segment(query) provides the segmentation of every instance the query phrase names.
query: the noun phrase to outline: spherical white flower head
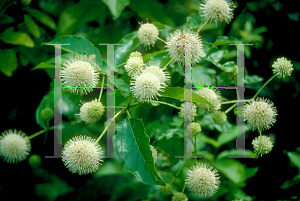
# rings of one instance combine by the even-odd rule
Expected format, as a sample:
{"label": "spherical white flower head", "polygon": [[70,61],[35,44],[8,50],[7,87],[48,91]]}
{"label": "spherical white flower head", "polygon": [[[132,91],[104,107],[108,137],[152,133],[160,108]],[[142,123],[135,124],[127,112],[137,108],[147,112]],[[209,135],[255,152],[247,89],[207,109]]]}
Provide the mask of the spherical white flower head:
{"label": "spherical white flower head", "polygon": [[150,148],[152,152],[152,155],[154,159],[154,164],[156,162],[157,158],[157,152],[155,148],[153,147],[155,146],[150,145]]}
{"label": "spherical white flower head", "polygon": [[19,129],[18,133],[16,129],[14,131],[10,130],[6,131],[4,131],[0,137],[0,155],[4,160],[5,161],[9,163],[16,163],[24,160],[28,157],[29,153],[31,150],[31,145],[27,135],[26,135],[21,131]]}
{"label": "spherical white flower head", "polygon": [[273,144],[270,139],[270,137],[264,136],[259,136],[255,138],[252,142],[253,148],[255,153],[262,156],[262,155],[267,154],[272,150]]}
{"label": "spherical white flower head", "polygon": [[144,69],[144,65],[143,60],[141,57],[129,57],[129,59],[127,61],[125,67],[124,65],[126,72],[127,72],[129,76],[133,77],[137,75],[141,74],[142,70]]}
{"label": "spherical white flower head", "polygon": [[276,118],[277,113],[277,109],[273,106],[273,102],[269,101],[269,100],[261,98],[257,98],[255,101],[251,99],[251,102],[247,104],[244,111],[245,111],[245,120],[247,120],[247,123],[251,126],[253,130],[257,129],[262,131],[270,128],[276,121],[275,116]]}
{"label": "spherical white flower head", "polygon": [[161,91],[162,87],[159,79],[155,74],[148,72],[143,72],[143,73],[139,75],[134,78],[135,80],[131,82],[132,87],[131,88],[131,92],[132,90],[134,96],[138,99],[142,100],[143,101],[149,101],[154,98],[158,99],[157,98],[156,96],[160,96],[158,92]]}
{"label": "spherical white flower head", "polygon": [[211,167],[207,164],[202,163],[192,167],[192,169],[188,170],[187,174],[188,176],[186,180],[186,185],[189,190],[192,191],[195,196],[202,197],[209,197],[213,195],[218,189],[220,183],[219,176],[216,170]]}
{"label": "spherical white flower head", "polygon": [[69,140],[65,145],[62,152],[62,162],[63,160],[65,166],[73,173],[77,173],[80,175],[84,174],[88,174],[94,172],[98,169],[101,164],[102,163],[99,163],[104,161],[100,159],[102,153],[101,149],[102,149],[99,144],[95,142],[95,140],[85,136],[81,136],[77,137],[77,136]]}
{"label": "spherical white flower head", "polygon": [[153,24],[147,23],[146,24],[142,24],[138,31],[138,37],[142,45],[143,45],[147,48],[148,47],[150,48],[151,44],[154,48],[154,45],[158,37],[159,33],[157,28]]}
{"label": "spherical white flower head", "polygon": [[178,192],[177,192],[173,195],[172,200],[173,201],[188,201],[188,199],[186,195],[182,193]]}
{"label": "spherical white flower head", "polygon": [[138,57],[142,59],[142,54],[140,52],[136,51],[134,52],[132,52],[129,56],[129,58],[136,57]]}
{"label": "spherical white flower head", "polygon": [[180,31],[182,30],[176,30],[173,34],[172,32],[168,38],[167,36],[166,48],[170,57],[180,64],[183,65],[185,61],[185,44],[190,44],[192,45],[191,50],[191,54],[187,56],[191,57],[190,56],[192,57],[191,62],[193,65],[199,62],[200,58],[203,57],[203,53],[204,53],[203,49],[203,45],[199,35],[190,30],[186,30]]}
{"label": "spherical white flower head", "polygon": [[288,60],[284,57],[280,58],[278,58],[277,61],[274,62],[272,66],[273,68],[273,72],[279,79],[281,78],[285,78],[286,76],[290,76],[293,70],[293,64],[292,66],[291,61]]}
{"label": "spherical white flower head", "polygon": [[162,69],[158,66],[152,65],[147,67],[142,71],[145,72],[149,72],[154,74],[158,77],[160,82],[163,87],[167,86],[167,82],[169,81],[170,77],[168,72],[164,71],[166,69]]}
{"label": "spherical white flower head", "polygon": [[224,124],[227,120],[227,114],[226,116],[225,112],[219,111],[215,111],[217,112],[213,113],[212,118],[213,116],[213,120],[216,124],[220,125]]}
{"label": "spherical white flower head", "polygon": [[96,99],[89,102],[84,103],[81,107],[80,110],[80,115],[81,119],[87,123],[94,123],[98,121],[103,115],[105,111],[105,107],[102,103],[97,101],[97,99]]}
{"label": "spherical white flower head", "polygon": [[213,113],[220,109],[221,107],[221,102],[220,97],[221,99],[220,92],[215,89],[203,88],[200,89],[195,92],[199,95],[199,96],[204,98],[211,103],[213,107],[210,106],[206,104],[200,103],[196,103],[196,105],[200,108],[204,109],[206,113]]}
{"label": "spherical white flower head", "polygon": [[214,21],[217,23],[220,22],[225,21],[228,23],[230,22],[233,17],[233,8],[234,8],[231,1],[229,0],[203,0],[204,4],[200,4],[200,14],[205,20]]}
{"label": "spherical white flower head", "polygon": [[200,131],[201,133],[201,127],[199,123],[193,122],[191,123],[187,126],[187,129],[188,133],[192,135],[193,136],[197,135]]}
{"label": "spherical white flower head", "polygon": [[97,66],[95,63],[90,60],[85,56],[78,56],[74,58],[71,58],[73,59],[67,61],[67,63],[63,64],[62,70],[61,71],[62,83],[64,87],[68,88],[69,91],[75,94],[78,94],[83,95],[88,93],[92,91],[92,87],[96,86],[98,82],[98,77],[99,73],[96,72]]}
{"label": "spherical white flower head", "polygon": [[182,104],[180,108],[179,116],[186,119],[188,121],[193,121],[195,116],[197,116],[197,106],[193,103],[189,102],[186,102],[182,103]]}

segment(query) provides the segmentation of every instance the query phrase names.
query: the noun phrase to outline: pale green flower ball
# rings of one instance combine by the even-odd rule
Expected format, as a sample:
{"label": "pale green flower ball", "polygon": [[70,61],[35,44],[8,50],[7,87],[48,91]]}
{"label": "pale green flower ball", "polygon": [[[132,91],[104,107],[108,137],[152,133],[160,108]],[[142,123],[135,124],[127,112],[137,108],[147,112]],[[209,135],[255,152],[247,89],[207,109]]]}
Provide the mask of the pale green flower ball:
{"label": "pale green flower ball", "polygon": [[188,133],[192,135],[193,136],[197,135],[200,131],[201,133],[201,127],[199,123],[193,122],[194,123],[190,123],[187,127],[187,129]]}
{"label": "pale green flower ball", "polygon": [[172,201],[188,201],[188,199],[186,195],[182,193],[178,192],[174,194],[172,198]]}
{"label": "pale green flower ball", "polygon": [[170,184],[166,184],[166,186],[161,186],[160,188],[160,192],[164,195],[171,195],[173,193],[172,186]]}
{"label": "pale green flower ball", "polygon": [[41,162],[41,157],[38,155],[33,154],[33,155],[30,156],[28,160],[29,163],[31,167],[36,167],[40,166]]}
{"label": "pale green flower ball", "polygon": [[77,173],[80,175],[85,174],[89,174],[98,170],[99,166],[103,164],[99,163],[104,161],[100,159],[102,154],[101,147],[98,143],[95,142],[95,140],[85,136],[75,136],[66,143],[62,151],[62,162],[63,160],[65,166],[73,173]]}
{"label": "pale green flower ball", "polygon": [[51,120],[54,116],[54,114],[53,109],[49,108],[44,108],[41,112],[41,116],[43,120],[47,121]]}
{"label": "pale green flower ball", "polygon": [[213,120],[216,124],[220,125],[224,124],[227,120],[227,115],[224,113],[226,112],[218,111],[214,113],[213,112],[212,118],[213,116]]}
{"label": "pale green flower ball", "polygon": [[233,12],[234,8],[231,0],[203,0],[204,4],[200,4],[200,14],[203,18],[204,20],[215,21],[216,23],[220,22],[225,21],[228,23],[230,22],[233,17]]}
{"label": "pale green flower ball", "polygon": [[220,181],[217,171],[208,165],[206,164],[201,163],[196,166],[194,166],[190,169],[189,169],[187,174],[188,176],[186,180],[186,185],[189,191],[190,190],[196,196],[201,197],[199,198],[206,197],[204,198],[209,197],[216,193],[219,187]]}
{"label": "pale green flower ball", "polygon": [[102,103],[97,101],[97,99],[94,100],[89,102],[84,103],[81,107],[80,110],[80,118],[87,123],[94,123],[98,121],[103,115],[105,111],[105,106],[102,105]]}
{"label": "pale green flower ball", "polygon": [[189,102],[186,102],[182,103],[182,104],[180,108],[179,116],[183,118],[184,118],[189,121],[193,121],[195,116],[197,116],[197,106],[193,103]]}
{"label": "pale green flower ball", "polygon": [[148,23],[144,24],[142,24],[138,31],[138,37],[142,45],[146,47],[146,48],[152,46],[154,47],[154,45],[156,42],[158,38],[159,33],[158,30],[155,25]]}
{"label": "pale green flower ball", "polygon": [[255,138],[252,142],[253,148],[255,153],[262,156],[262,155],[267,154],[272,150],[273,144],[270,139],[271,138],[266,136],[262,135],[264,136],[259,136]]}
{"label": "pale green flower ball", "polygon": [[2,136],[0,136],[0,155],[4,160],[5,161],[9,163],[17,163],[24,160],[28,157],[29,153],[31,150],[31,146],[30,141],[27,135],[21,131],[17,131],[15,128],[14,131],[10,130],[7,131],[7,130],[2,133]]}
{"label": "pale green flower ball", "polygon": [[284,57],[280,58],[279,58],[273,63],[272,68],[273,66],[273,72],[275,76],[276,74],[279,79],[283,78],[282,79],[288,76],[291,76],[292,71],[294,70],[290,60],[288,60]]}

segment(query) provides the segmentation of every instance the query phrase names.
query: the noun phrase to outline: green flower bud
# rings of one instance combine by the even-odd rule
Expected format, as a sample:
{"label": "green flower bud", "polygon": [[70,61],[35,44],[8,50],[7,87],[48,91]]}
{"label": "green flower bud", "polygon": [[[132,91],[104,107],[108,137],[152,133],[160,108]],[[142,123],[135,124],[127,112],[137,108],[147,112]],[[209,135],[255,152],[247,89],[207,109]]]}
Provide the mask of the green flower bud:
{"label": "green flower bud", "polygon": [[54,116],[54,114],[53,109],[49,108],[44,108],[41,112],[41,116],[43,120],[47,121],[51,120]]}
{"label": "green flower bud", "polygon": [[213,119],[213,120],[216,124],[220,125],[224,124],[227,120],[227,117],[225,113],[226,112],[218,111],[216,112],[212,115]]}
{"label": "green flower bud", "polygon": [[38,155],[33,154],[33,155],[30,156],[28,160],[31,167],[36,167],[40,166],[41,162],[41,157]]}

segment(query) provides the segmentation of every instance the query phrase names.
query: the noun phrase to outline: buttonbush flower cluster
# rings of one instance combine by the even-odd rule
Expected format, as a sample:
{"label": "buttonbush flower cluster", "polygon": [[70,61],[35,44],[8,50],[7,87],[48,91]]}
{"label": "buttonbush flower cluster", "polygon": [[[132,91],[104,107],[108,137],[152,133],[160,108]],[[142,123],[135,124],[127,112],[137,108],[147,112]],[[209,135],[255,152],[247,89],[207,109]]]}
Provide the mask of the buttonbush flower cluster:
{"label": "buttonbush flower cluster", "polygon": [[[63,89],[62,93],[71,93],[70,104],[64,104],[58,111],[53,109],[53,91],[44,98],[37,110],[36,115],[37,123],[42,126],[43,130],[29,136],[19,130],[5,130],[0,137],[0,156],[6,163],[19,163],[28,158],[29,165],[33,168],[38,168],[42,163],[41,155],[31,154],[31,139],[45,132],[47,137],[49,131],[62,128],[57,125],[50,127],[49,123],[57,114],[67,118],[70,122],[61,124],[69,129],[74,125],[74,132],[68,134],[68,139],[63,139],[61,143],[63,147],[61,162],[70,173],[81,175],[91,174],[99,170],[104,162],[104,155],[101,144],[101,140],[105,134],[116,133],[110,138],[108,134],[106,140],[106,151],[110,147],[108,143],[112,143],[114,149],[113,153],[118,155],[123,167],[145,183],[162,185],[151,192],[155,195],[147,200],[155,199],[161,196],[165,196],[164,200],[181,201],[188,201],[191,196],[199,198],[211,198],[216,201],[221,182],[221,178],[232,180],[232,176],[227,171],[226,167],[239,162],[227,158],[229,151],[218,153],[219,149],[230,137],[224,137],[224,133],[230,135],[230,129],[234,130],[228,114],[239,103],[246,103],[241,110],[236,112],[238,116],[243,115],[246,125],[258,134],[252,141],[253,150],[251,155],[262,156],[270,153],[275,145],[269,136],[261,134],[275,125],[278,112],[274,102],[264,97],[258,97],[262,89],[274,78],[283,79],[291,75],[294,69],[292,62],[285,57],[278,58],[271,66],[273,75],[257,92],[252,98],[244,100],[229,100],[220,93],[218,86],[196,86],[201,82],[205,82],[205,76],[212,78],[213,82],[218,83],[220,76],[212,69],[208,69],[205,62],[209,62],[226,76],[236,77],[239,72],[239,68],[234,62],[220,63],[228,52],[217,46],[231,42],[236,38],[218,38],[216,43],[204,41],[207,37],[200,30],[210,22],[229,24],[233,18],[235,6],[231,0],[204,0],[196,7],[200,9],[196,16],[202,20],[198,26],[191,23],[172,29],[165,25],[155,22],[139,23],[138,31],[127,36],[125,41],[132,37],[122,49],[118,49],[115,58],[115,69],[114,80],[109,76],[109,72],[105,71],[105,53],[99,59],[100,51],[93,46],[82,52],[80,48],[86,48],[90,42],[80,37],[85,43],[79,43],[78,49],[66,50],[74,56],[64,55],[59,80]],[[179,140],[192,143],[184,149],[184,156],[188,156],[186,160],[180,160],[171,153],[165,153],[164,148],[168,148],[176,152],[181,149]],[[171,86],[179,83],[184,84],[187,79],[187,70],[191,70],[193,78],[190,91],[181,86]],[[110,100],[108,91],[114,92],[113,100],[119,105],[106,106]],[[215,129],[222,132],[221,137],[208,134],[208,130]],[[161,177],[160,173],[173,176],[172,180],[166,182]],[[70,111],[78,99],[76,118]],[[60,41],[67,42],[71,39],[77,41],[72,36],[63,36]],[[148,116],[153,122],[143,122],[139,116]],[[149,48],[157,46],[160,51],[145,53]],[[203,148],[207,143],[215,149],[213,154],[209,153],[212,149]],[[98,95],[94,98],[99,81],[102,82]],[[232,181],[226,183],[233,188],[240,190]],[[106,111],[113,110],[113,117],[105,116]],[[173,168],[176,172],[164,172],[168,167]],[[191,93],[191,100],[187,101],[186,97],[187,93]],[[198,80],[199,72],[207,73]],[[155,119],[154,115],[162,113],[160,119]],[[158,140],[156,148],[150,144]],[[90,132],[98,138],[83,133]],[[205,155],[202,159],[197,159],[201,154]],[[233,104],[224,110],[226,104]],[[227,187],[220,193],[225,194]],[[180,191],[180,182],[184,183]],[[186,65],[189,60],[192,66]],[[170,107],[170,110],[159,109]],[[194,156],[193,160],[189,160],[190,156]],[[160,36],[160,30],[165,33]],[[139,44],[141,49],[135,49]],[[119,118],[124,118],[120,121],[115,121]],[[149,127],[152,133],[147,133]],[[163,171],[156,171],[161,167]],[[103,100],[102,95],[108,98]],[[110,87],[109,83],[115,84]],[[179,175],[184,178],[178,179]]]}

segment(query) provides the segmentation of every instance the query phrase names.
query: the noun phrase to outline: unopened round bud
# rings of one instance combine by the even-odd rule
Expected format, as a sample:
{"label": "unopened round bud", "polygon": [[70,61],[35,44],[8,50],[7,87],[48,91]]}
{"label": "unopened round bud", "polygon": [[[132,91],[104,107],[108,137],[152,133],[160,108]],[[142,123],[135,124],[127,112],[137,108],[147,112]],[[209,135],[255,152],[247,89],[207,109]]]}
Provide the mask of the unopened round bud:
{"label": "unopened round bud", "polygon": [[194,123],[190,123],[187,127],[187,129],[188,133],[194,136],[198,134],[200,131],[201,133],[201,127],[199,123],[193,122]]}
{"label": "unopened round bud", "polygon": [[186,195],[182,193],[178,192],[177,193],[176,192],[172,198],[172,201],[188,201],[188,199]]}
{"label": "unopened round bud", "polygon": [[41,157],[38,155],[33,154],[33,155],[30,156],[28,160],[31,167],[36,167],[40,166],[41,162]]}
{"label": "unopened round bud", "polygon": [[227,120],[227,115],[224,113],[226,112],[218,111],[214,113],[213,112],[212,118],[213,116],[213,120],[216,124],[220,125],[224,124]]}
{"label": "unopened round bud", "polygon": [[44,108],[41,112],[41,116],[43,120],[47,121],[51,120],[54,116],[54,114],[53,109],[49,108]]}
{"label": "unopened round bud", "polygon": [[166,184],[166,186],[161,186],[160,188],[160,192],[164,195],[171,195],[173,193],[172,186],[170,184]]}

